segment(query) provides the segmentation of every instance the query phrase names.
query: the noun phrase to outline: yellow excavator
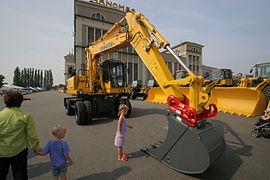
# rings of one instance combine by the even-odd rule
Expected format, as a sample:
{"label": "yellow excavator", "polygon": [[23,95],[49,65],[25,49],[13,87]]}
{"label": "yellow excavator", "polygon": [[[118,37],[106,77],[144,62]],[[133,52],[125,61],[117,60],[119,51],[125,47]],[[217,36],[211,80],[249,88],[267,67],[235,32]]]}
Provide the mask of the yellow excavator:
{"label": "yellow excavator", "polygon": [[216,85],[216,86],[220,86],[227,87],[233,86],[232,71],[231,69],[223,68],[221,69],[217,69],[212,71],[211,76],[211,80],[212,82],[216,80],[218,80],[217,84]]}
{"label": "yellow excavator", "polygon": [[[163,143],[147,148],[143,148],[144,151],[154,158],[175,170],[190,174],[196,174],[204,172],[225,152],[226,147],[225,142],[223,137],[212,124],[207,121],[207,118],[214,117],[217,113],[217,107],[213,104],[207,105],[209,97],[203,88],[203,78],[200,76],[195,76],[184,64],[173,51],[169,44],[143,14],[133,11],[125,12],[124,18],[115,24],[108,30],[106,34],[86,48],[87,58],[87,68],[84,74],[73,77],[68,81],[67,92],[77,96],[64,99],[64,104],[68,112],[74,110],[77,119],[88,117],[95,113],[95,109],[101,110],[104,105],[108,104],[112,105],[112,112],[119,103],[125,103],[129,102],[126,98],[123,72],[114,74],[114,70],[110,68],[122,69],[121,65],[117,63],[111,66],[111,62],[105,63],[99,62],[99,57],[108,52],[121,48],[132,46],[153,76],[166,96],[167,96],[168,109],[167,118],[169,123],[167,136]],[[164,48],[170,52],[190,75],[184,79],[175,80],[167,66],[159,50],[160,48]],[[190,83],[188,97],[181,92],[178,86],[179,83]],[[153,102],[158,102],[158,98],[150,90],[147,97],[151,97]]]}

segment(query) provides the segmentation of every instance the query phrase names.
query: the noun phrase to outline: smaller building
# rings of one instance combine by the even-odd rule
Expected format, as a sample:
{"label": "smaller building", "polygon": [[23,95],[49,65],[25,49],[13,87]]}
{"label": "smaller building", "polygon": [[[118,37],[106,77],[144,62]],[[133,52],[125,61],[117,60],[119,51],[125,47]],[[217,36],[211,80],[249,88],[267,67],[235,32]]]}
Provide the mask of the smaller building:
{"label": "smaller building", "polygon": [[73,75],[74,75],[76,70],[75,63],[74,55],[71,53],[67,54],[65,57],[64,55],[65,63],[65,72],[64,74],[65,78],[65,82],[67,82],[67,79],[71,77]]}
{"label": "smaller building", "polygon": [[[192,42],[186,41],[183,42],[173,47],[172,48],[178,56],[186,59],[185,65],[195,74],[198,75],[202,75],[202,49],[204,46],[200,44]],[[168,53],[170,52],[166,51],[164,51]]]}

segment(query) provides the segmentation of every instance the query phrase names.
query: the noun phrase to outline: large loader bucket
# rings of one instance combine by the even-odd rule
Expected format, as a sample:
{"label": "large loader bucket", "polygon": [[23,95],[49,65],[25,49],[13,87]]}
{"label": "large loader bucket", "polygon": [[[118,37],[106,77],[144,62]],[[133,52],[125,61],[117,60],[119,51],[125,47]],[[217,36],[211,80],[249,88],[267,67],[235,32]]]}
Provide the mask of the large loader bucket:
{"label": "large loader bucket", "polygon": [[[147,102],[156,103],[166,104],[167,102],[168,95],[166,95],[160,87],[154,87],[149,90],[148,95],[146,100]],[[187,87],[179,87],[181,92],[188,97],[189,92],[189,88]]]}
{"label": "large loader bucket", "polygon": [[225,152],[226,148],[225,142],[223,136],[210,123],[206,123],[204,127],[200,128],[193,128],[183,123],[179,117],[174,112],[170,110],[168,114],[168,121],[169,123],[167,136],[164,143],[155,145],[151,148],[147,148],[141,149],[154,158],[164,163],[177,171],[189,174],[196,174],[205,172],[221,155]]}
{"label": "large loader bucket", "polygon": [[216,87],[211,91],[211,95],[208,104],[212,103],[216,105],[219,111],[227,113],[241,115],[249,117],[254,116],[262,115],[267,105],[266,102],[265,97],[261,91],[255,90],[255,88],[251,88],[229,87]]}

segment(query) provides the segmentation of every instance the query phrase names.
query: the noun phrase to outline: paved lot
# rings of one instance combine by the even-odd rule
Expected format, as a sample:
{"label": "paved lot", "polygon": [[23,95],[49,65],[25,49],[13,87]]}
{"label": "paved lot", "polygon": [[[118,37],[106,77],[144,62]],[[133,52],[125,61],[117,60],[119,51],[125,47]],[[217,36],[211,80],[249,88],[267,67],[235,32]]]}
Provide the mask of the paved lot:
{"label": "paved lot", "polygon": [[[74,117],[64,115],[63,101],[64,93],[53,92],[45,92],[28,95],[31,99],[23,103],[23,109],[33,114],[38,129],[41,145],[44,146],[48,140],[52,138],[51,133],[51,127],[56,124],[62,124],[67,127],[67,132],[66,139],[71,149],[71,155],[75,161],[74,165],[70,166],[68,175],[69,179],[128,179],[234,179],[269,179],[270,175],[270,158],[269,154],[270,148],[269,139],[262,138],[256,139],[251,137],[250,132],[257,118],[247,118],[221,113],[209,121],[217,127],[220,132],[224,135],[227,147],[226,152],[218,161],[203,174],[191,176],[176,172],[165,165],[142,153],[139,149],[154,143],[165,138],[167,130],[167,121],[164,110],[167,105],[153,104],[137,101],[132,101],[133,111],[132,116],[128,119],[128,123],[134,126],[134,130],[128,130],[125,149],[131,157],[128,162],[118,162],[116,159],[116,150],[113,145],[114,137],[116,129],[116,119],[108,118],[96,120],[95,123],[82,126],[75,125]],[[29,155],[29,168],[28,170],[30,179],[51,179],[51,175],[49,157],[39,157],[30,152]],[[2,102],[0,102],[0,110],[4,107]]]}

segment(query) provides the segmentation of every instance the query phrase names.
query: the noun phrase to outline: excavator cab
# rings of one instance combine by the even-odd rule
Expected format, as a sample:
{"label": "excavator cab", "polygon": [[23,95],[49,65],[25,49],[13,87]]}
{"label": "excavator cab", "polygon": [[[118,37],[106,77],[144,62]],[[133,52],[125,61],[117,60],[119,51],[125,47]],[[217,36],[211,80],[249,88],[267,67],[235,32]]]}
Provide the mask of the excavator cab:
{"label": "excavator cab", "polygon": [[108,60],[103,62],[103,81],[106,83],[110,82],[111,86],[111,87],[115,88],[119,87],[123,87],[126,85],[124,73],[124,63],[120,62],[121,61],[112,60]]}
{"label": "excavator cab", "polygon": [[212,72],[212,75],[211,80],[213,81],[217,80],[220,82],[216,85],[219,86],[231,86],[233,85],[232,80],[232,70],[230,69],[217,69]]}

